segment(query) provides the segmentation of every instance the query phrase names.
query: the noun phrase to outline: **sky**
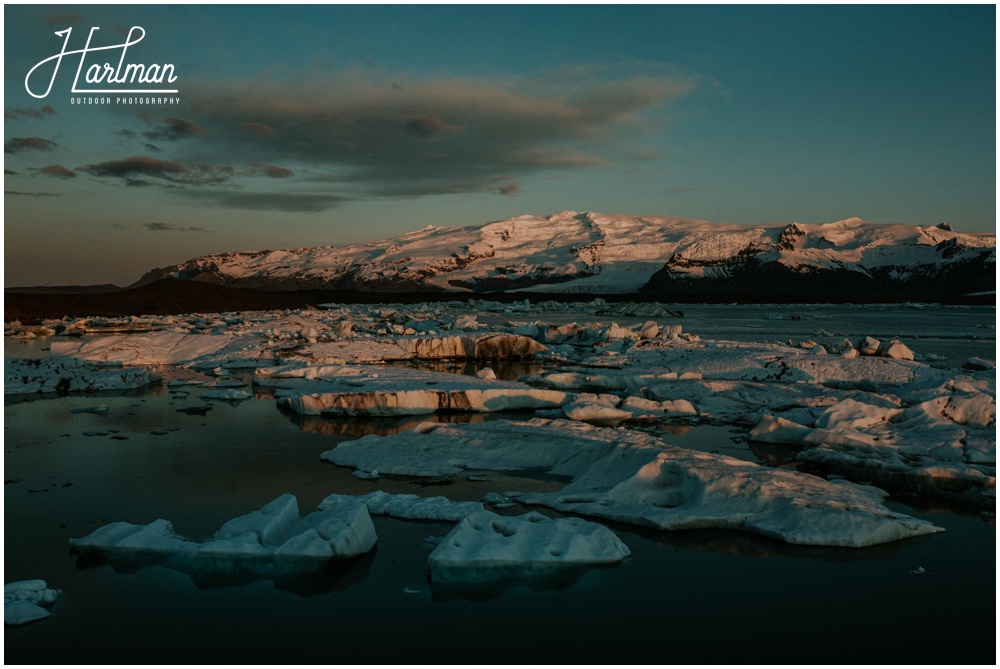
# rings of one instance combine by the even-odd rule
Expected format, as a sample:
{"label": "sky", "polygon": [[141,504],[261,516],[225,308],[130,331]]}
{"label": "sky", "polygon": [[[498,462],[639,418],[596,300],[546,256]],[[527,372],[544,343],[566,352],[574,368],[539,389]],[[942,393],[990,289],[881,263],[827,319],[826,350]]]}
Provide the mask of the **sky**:
{"label": "sky", "polygon": [[[668,215],[745,225],[830,222],[856,216],[875,223],[949,224],[960,231],[994,231],[996,208],[996,5],[775,5],[278,6],[8,5],[4,5],[4,286],[132,283],[148,270],[213,252],[340,245],[386,238],[433,225],[468,226],[525,214],[546,215],[563,211]],[[128,81],[123,71],[128,64],[143,66],[147,82]],[[173,93],[73,93],[82,90],[177,90]]]}

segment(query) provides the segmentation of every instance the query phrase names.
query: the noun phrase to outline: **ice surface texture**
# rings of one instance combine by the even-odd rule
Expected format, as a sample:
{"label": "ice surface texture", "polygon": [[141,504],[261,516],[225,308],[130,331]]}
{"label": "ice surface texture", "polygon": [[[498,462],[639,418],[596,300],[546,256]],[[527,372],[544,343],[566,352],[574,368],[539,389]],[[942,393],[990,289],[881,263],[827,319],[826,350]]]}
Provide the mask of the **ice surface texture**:
{"label": "ice surface texture", "polygon": [[300,518],[296,497],[286,493],[255,512],[227,521],[214,535],[204,542],[194,542],[176,534],[170,522],[160,519],[146,525],[135,525],[123,522],[112,523],[83,538],[69,540],[77,555],[106,557],[114,561],[165,565],[183,572],[200,576],[245,574],[265,576],[319,570],[332,560],[360,555],[374,548],[377,537],[367,509],[362,502],[349,498],[332,501],[321,510]]}
{"label": "ice surface texture", "polygon": [[562,511],[668,530],[716,527],[746,530],[797,544],[862,547],[940,531],[932,524],[887,510],[881,503],[887,494],[878,489],[840,481],[829,481],[807,474],[770,468],[728,457],[674,448],[645,433],[597,427],[569,421],[536,419],[525,422],[500,421],[463,425],[424,424],[413,431],[385,438],[371,435],[324,453],[321,457],[336,464],[386,473],[431,476],[454,475],[466,469],[517,470],[534,469],[574,479],[560,493],[507,493],[522,503],[544,505]]}
{"label": "ice surface texture", "polygon": [[470,583],[544,575],[557,570],[593,565],[617,563],[630,555],[630,551],[612,531],[601,525],[576,518],[551,519],[535,512],[516,517],[502,516],[486,511],[479,511],[466,517],[441,542],[428,558],[433,583]]}
{"label": "ice surface texture", "polygon": [[40,579],[33,579],[5,584],[5,625],[18,625],[49,617],[50,611],[41,605],[50,605],[55,602],[63,591],[48,588],[46,582]]}
{"label": "ice surface texture", "polygon": [[129,389],[143,387],[160,380],[160,376],[153,370],[147,368],[103,369],[75,360],[54,358],[28,359],[4,357],[4,394],[62,393]]}

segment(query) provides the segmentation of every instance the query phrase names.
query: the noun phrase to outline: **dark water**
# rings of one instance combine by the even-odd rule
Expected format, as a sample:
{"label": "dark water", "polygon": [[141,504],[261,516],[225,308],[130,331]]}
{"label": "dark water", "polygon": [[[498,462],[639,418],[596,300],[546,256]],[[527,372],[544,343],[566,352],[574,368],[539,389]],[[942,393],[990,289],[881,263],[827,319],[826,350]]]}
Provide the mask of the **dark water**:
{"label": "dark water", "polygon": [[[6,663],[629,663],[991,663],[995,655],[995,527],[989,517],[952,508],[913,508],[897,500],[892,507],[946,527],[946,533],[861,550],[797,547],[743,533],[722,531],[654,532],[621,525],[610,526],[633,552],[622,565],[570,574],[566,578],[490,590],[444,590],[428,584],[425,537],[446,535],[452,524],[374,518],[380,544],[369,556],[297,581],[259,580],[245,585],[193,581],[188,575],[157,566],[132,571],[78,564],[67,543],[111,521],[142,523],[165,517],[184,536],[204,539],[230,518],[254,510],[283,493],[295,493],[305,514],[329,493],[360,494],[376,489],[477,500],[487,491],[558,489],[560,482],[532,476],[492,476],[492,482],[470,482],[459,476],[451,486],[425,488],[404,476],[367,483],[318,458],[342,439],[409,428],[411,420],[343,423],[321,419],[300,420],[279,413],[270,399],[254,399],[235,405],[219,403],[203,417],[175,411],[198,400],[195,387],[183,400],[164,390],[137,397],[71,397],[10,404],[5,407],[5,582],[38,577],[65,591],[48,619],[4,630]],[[675,426],[664,435],[673,444],[764,460],[768,454],[751,453],[736,428]],[[107,403],[108,415],[70,414],[72,408]],[[87,438],[82,432],[99,427],[118,432]]]}
{"label": "dark water", "polygon": [[[619,566],[567,574],[564,578],[491,589],[443,589],[428,583],[425,537],[446,535],[453,524],[374,518],[380,544],[370,555],[300,579],[243,583],[200,581],[164,567],[132,568],[78,564],[67,543],[115,520],[142,523],[165,517],[183,536],[205,538],[229,518],[252,511],[287,491],[296,495],[303,515],[330,493],[361,494],[375,489],[476,500],[491,491],[559,489],[561,482],[533,475],[494,475],[482,482],[456,477],[451,485],[429,488],[404,476],[363,482],[318,457],[342,440],[411,429],[430,417],[344,421],[284,415],[266,395],[237,404],[217,402],[205,416],[178,414],[177,407],[200,403],[198,387],[186,387],[187,396],[159,386],[135,393],[22,401],[5,396],[4,582],[40,577],[64,592],[47,620],[5,630],[5,663],[349,663],[654,663],[993,664],[996,638],[996,543],[993,517],[973,511],[897,498],[889,506],[946,528],[944,533],[861,550],[800,547],[733,531],[657,532],[610,524],[633,554]],[[683,329],[702,336],[767,342],[833,336],[901,338],[917,353],[945,356],[934,365],[957,368],[971,355],[995,359],[995,309],[991,307],[712,306],[684,305]],[[743,430],[725,426],[655,426],[669,443],[786,467],[793,453],[784,447],[750,450]],[[25,344],[6,339],[5,355],[44,355],[45,340]],[[504,379],[539,370],[517,365],[495,369]],[[588,314],[543,314],[540,319],[587,322]],[[104,403],[108,414],[71,413],[71,409]],[[478,366],[446,365],[440,370],[474,374]],[[490,421],[500,416],[470,415],[447,420]],[[164,370],[167,376],[199,376],[182,370]],[[82,432],[104,428],[109,435],[88,437]],[[647,319],[601,317],[625,324]]]}

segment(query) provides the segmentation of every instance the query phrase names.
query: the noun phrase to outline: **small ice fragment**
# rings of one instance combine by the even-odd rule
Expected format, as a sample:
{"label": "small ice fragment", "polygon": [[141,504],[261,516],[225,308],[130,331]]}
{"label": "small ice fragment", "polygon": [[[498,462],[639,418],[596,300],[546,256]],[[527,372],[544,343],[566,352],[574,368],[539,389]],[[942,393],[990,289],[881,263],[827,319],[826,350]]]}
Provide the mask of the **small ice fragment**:
{"label": "small ice fragment", "polygon": [[405,595],[406,594],[412,595],[421,593],[421,591],[417,589],[406,587],[403,591]]}
{"label": "small ice fragment", "polygon": [[360,470],[356,470],[352,472],[352,476],[362,480],[372,480],[379,479],[380,476],[377,470],[372,470],[371,472],[367,472]]}
{"label": "small ice fragment", "polygon": [[915,569],[910,571],[911,574],[920,575],[926,573],[926,569],[921,566],[919,566]]}
{"label": "small ice fragment", "polygon": [[209,405],[205,404],[197,405],[177,408],[176,411],[185,413],[189,415],[200,414],[204,414],[213,408]]}
{"label": "small ice fragment", "polygon": [[82,407],[71,409],[70,413],[81,413],[104,414],[109,411],[107,405],[102,405],[86,407]]}
{"label": "small ice fragment", "polygon": [[486,475],[480,474],[470,474],[466,477],[468,481],[479,482],[487,482],[492,480]]}

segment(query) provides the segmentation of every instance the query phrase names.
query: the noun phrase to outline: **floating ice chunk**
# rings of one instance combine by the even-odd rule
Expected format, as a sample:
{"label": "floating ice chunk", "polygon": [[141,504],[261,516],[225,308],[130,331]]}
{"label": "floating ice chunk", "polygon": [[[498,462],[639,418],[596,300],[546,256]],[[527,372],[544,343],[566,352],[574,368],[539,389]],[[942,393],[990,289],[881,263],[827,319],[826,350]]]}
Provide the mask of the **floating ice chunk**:
{"label": "floating ice chunk", "polygon": [[670,530],[713,527],[746,530],[795,544],[863,547],[943,530],[927,522],[893,512],[883,506],[884,491],[843,481],[828,481],[808,474],[775,469],[719,455],[676,449],[656,451],[634,451],[610,457],[603,463],[599,463],[560,492],[519,495],[515,499],[526,504],[541,504],[562,511]]}
{"label": "floating ice chunk", "polygon": [[18,625],[48,617],[51,613],[41,605],[49,605],[55,602],[62,593],[62,590],[49,589],[45,581],[40,579],[33,579],[5,584],[4,595],[5,625]]}
{"label": "floating ice chunk", "polygon": [[493,369],[487,367],[478,371],[476,375],[478,378],[486,380],[494,380],[497,378],[495,373]]}
{"label": "floating ice chunk", "polygon": [[404,519],[458,521],[472,514],[483,510],[483,503],[467,501],[458,502],[442,497],[421,497],[410,494],[392,494],[381,491],[376,491],[365,495],[354,497],[333,494],[324,499],[317,507],[323,511],[329,504],[346,499],[353,499],[362,502],[371,514],[388,516]]}
{"label": "floating ice chunk", "polygon": [[82,407],[71,409],[70,413],[81,413],[102,414],[106,414],[109,410],[107,405],[102,404],[97,406]]}
{"label": "floating ice chunk", "polygon": [[805,440],[814,430],[781,417],[776,417],[769,415],[764,415],[759,422],[750,432],[750,440],[758,442],[788,444],[798,445],[804,443]]}
{"label": "floating ice chunk", "polygon": [[234,401],[250,399],[255,395],[251,392],[234,388],[230,388],[225,390],[214,390],[200,394],[203,399],[223,400]]}
{"label": "floating ice chunk", "polygon": [[883,343],[878,349],[878,355],[882,357],[897,359],[914,360],[914,353],[904,344],[896,339],[887,343]]}
{"label": "floating ice chunk", "polygon": [[845,482],[837,484],[807,474],[773,469],[722,456],[671,448],[651,435],[631,430],[601,428],[577,422],[536,419],[527,422],[495,421],[480,424],[442,425],[383,438],[371,435],[324,453],[323,458],[336,464],[421,476],[452,475],[467,468],[501,470],[538,469],[575,479],[560,493],[507,494],[522,503],[547,505],[558,510],[665,529],[718,527],[749,530],[795,543],[859,547],[939,531],[932,525],[885,509],[880,503],[885,494],[878,490]]}
{"label": "floating ice chunk", "polygon": [[185,413],[189,415],[203,415],[213,408],[210,404],[201,404],[199,405],[194,405],[176,408],[176,411]]}
{"label": "floating ice chunk", "polygon": [[604,394],[600,395],[586,393],[579,395],[576,399],[562,407],[563,412],[568,419],[579,421],[597,423],[615,423],[632,417],[633,413],[629,410],[616,408],[621,400],[617,396]]}
{"label": "floating ice chunk", "polygon": [[4,358],[4,394],[67,393],[128,389],[143,387],[160,380],[160,375],[150,368],[116,369],[103,369],[77,361],[52,357],[38,359]]}
{"label": "floating ice chunk", "polygon": [[458,330],[469,330],[479,328],[479,323],[477,322],[477,318],[475,314],[465,314],[455,319],[453,325],[453,329]]}
{"label": "floating ice chunk", "polygon": [[894,417],[902,413],[902,409],[893,407],[889,408],[863,403],[849,398],[841,401],[825,410],[816,421],[816,427],[823,429],[863,428],[888,422]]}
{"label": "floating ice chunk", "polygon": [[869,336],[866,336],[860,340],[856,348],[861,355],[872,356],[877,354],[881,345],[880,341]]}
{"label": "floating ice chunk", "polygon": [[532,576],[567,568],[616,563],[631,555],[628,547],[606,527],[577,518],[550,519],[535,512],[520,517],[500,516],[487,511],[481,511],[465,517],[428,557],[432,581],[438,583],[473,583]]}
{"label": "floating ice chunk", "polygon": [[208,336],[200,334],[183,334],[162,331],[100,338],[79,342],[54,342],[51,347],[52,357],[62,356],[102,364],[114,363],[127,366],[146,365],[175,365],[209,369],[224,367],[251,367],[274,364],[273,344],[255,335],[243,335],[225,334],[217,336]]}
{"label": "floating ice chunk", "polygon": [[356,441],[344,442],[320,457],[335,464],[369,471],[375,469],[383,473],[417,476],[450,476],[468,469],[498,471],[541,469],[564,475],[584,472],[592,463],[625,443],[653,444],[658,442],[651,435],[625,430],[614,439],[609,439],[602,430],[588,424],[561,420],[534,419],[526,422],[494,421],[486,423],[454,424],[424,423],[415,430],[390,437],[368,435]]}
{"label": "floating ice chunk", "polygon": [[70,540],[73,551],[82,556],[99,555],[125,562],[140,560],[145,563],[158,563],[198,577],[213,577],[237,574],[278,575],[321,569],[331,560],[355,556],[368,552],[375,545],[377,538],[367,509],[362,503],[350,498],[333,500],[321,510],[300,519],[296,497],[286,493],[255,512],[229,520],[208,541],[197,543],[177,535],[169,522],[161,519],[147,525],[137,525],[121,522],[108,525],[83,538]]}
{"label": "floating ice chunk", "polygon": [[969,357],[963,365],[963,368],[972,371],[987,371],[995,369],[995,363],[980,357]]}

